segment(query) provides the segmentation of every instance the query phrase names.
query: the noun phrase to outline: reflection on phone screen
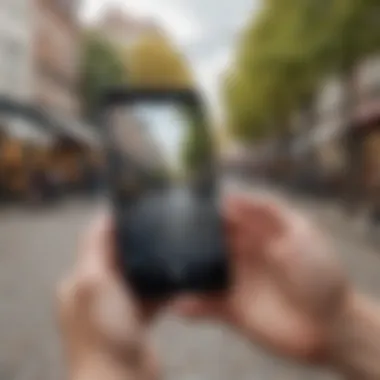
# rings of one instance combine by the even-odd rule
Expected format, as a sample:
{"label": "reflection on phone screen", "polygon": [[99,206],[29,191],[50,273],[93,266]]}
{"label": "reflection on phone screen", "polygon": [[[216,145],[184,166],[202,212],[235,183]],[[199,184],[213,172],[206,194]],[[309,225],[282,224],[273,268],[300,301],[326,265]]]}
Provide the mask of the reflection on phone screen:
{"label": "reflection on phone screen", "polygon": [[133,202],[142,197],[151,197],[153,193],[159,194],[169,202],[175,202],[179,196],[183,201],[206,194],[210,188],[212,180],[211,175],[211,148],[210,137],[201,115],[189,107],[182,107],[169,103],[162,104],[146,103],[140,103],[135,105],[118,109],[113,115],[112,132],[117,153],[121,159],[118,177],[118,185],[120,200],[124,202]]}
{"label": "reflection on phone screen", "polygon": [[111,125],[116,169],[115,178],[117,191],[116,200],[119,222],[122,227],[122,242],[124,252],[136,252],[127,260],[135,266],[149,262],[153,268],[169,271],[167,275],[180,283],[185,264],[190,269],[208,268],[207,263],[215,262],[215,255],[223,251],[219,219],[214,200],[214,184],[211,137],[202,114],[197,109],[170,103],[159,103],[139,102],[127,107],[119,107],[113,111]]}

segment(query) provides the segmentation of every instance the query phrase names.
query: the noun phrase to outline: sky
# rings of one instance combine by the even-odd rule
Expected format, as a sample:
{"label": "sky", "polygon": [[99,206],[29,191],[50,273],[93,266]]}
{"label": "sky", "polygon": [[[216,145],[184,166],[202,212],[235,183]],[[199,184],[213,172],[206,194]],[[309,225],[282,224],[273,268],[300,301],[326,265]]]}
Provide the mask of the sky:
{"label": "sky", "polygon": [[106,6],[114,4],[121,5],[129,12],[136,15],[152,17],[158,20],[163,27],[167,30],[188,59],[199,83],[213,111],[217,114],[221,112],[218,91],[218,79],[221,73],[226,69],[234,54],[234,48],[239,34],[250,16],[258,9],[259,0],[84,0],[83,17],[88,20],[97,17]]}

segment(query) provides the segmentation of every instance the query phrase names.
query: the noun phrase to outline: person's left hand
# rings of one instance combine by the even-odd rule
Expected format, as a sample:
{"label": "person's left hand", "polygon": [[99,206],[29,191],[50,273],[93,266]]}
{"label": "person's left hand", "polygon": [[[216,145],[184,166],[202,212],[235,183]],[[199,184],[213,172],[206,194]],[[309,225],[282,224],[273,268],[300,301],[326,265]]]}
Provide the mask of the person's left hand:
{"label": "person's left hand", "polygon": [[156,379],[159,375],[159,367],[147,335],[147,328],[151,320],[162,305],[144,305],[135,298],[117,270],[112,227],[112,223],[108,217],[102,217],[88,231],[80,248],[77,262],[74,269],[60,285],[58,291],[58,310],[63,342],[67,357],[69,376],[70,380],[95,380]]}

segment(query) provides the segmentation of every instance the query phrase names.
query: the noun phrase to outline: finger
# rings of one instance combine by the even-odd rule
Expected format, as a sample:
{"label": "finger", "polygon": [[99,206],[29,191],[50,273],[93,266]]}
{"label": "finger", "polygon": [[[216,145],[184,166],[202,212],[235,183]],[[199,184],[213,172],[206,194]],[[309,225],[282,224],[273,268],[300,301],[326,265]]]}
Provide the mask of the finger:
{"label": "finger", "polygon": [[261,255],[256,246],[257,244],[257,239],[252,235],[251,228],[251,224],[246,215],[248,209],[251,207],[252,201],[241,195],[235,195],[226,199],[224,205],[224,211],[226,242],[230,258],[229,263],[231,274],[251,271],[252,265],[258,265],[254,263]]}
{"label": "finger", "polygon": [[263,239],[270,239],[274,238],[283,234],[286,228],[285,224],[281,218],[279,213],[279,209],[273,204],[269,203],[255,204],[251,203],[247,207],[245,215],[247,221],[250,225],[255,231],[257,236],[259,236]]}
{"label": "finger", "polygon": [[225,199],[223,203],[226,209],[229,210],[236,210],[238,214],[242,211],[247,207],[247,205],[254,203],[253,199],[248,197],[247,195],[239,193],[234,193],[236,194],[231,194],[227,197]]}
{"label": "finger", "polygon": [[225,199],[223,203],[223,219],[227,232],[231,232],[239,230],[244,221],[244,214],[246,207],[246,200],[240,195],[233,195]]}
{"label": "finger", "polygon": [[78,260],[79,262],[78,269],[88,272],[108,272],[114,268],[115,262],[114,229],[112,218],[111,218],[109,213],[105,212],[93,221],[85,233],[80,247]]}
{"label": "finger", "polygon": [[319,237],[314,233],[314,229],[306,218],[289,210],[284,210],[283,217],[285,221],[286,217],[286,229],[282,234],[271,240],[268,246],[268,253],[272,263],[277,265],[278,267],[291,270],[294,270],[294,263],[299,263],[304,255],[308,256],[315,251],[315,247],[319,248],[320,241]]}
{"label": "finger", "polygon": [[256,227],[260,233],[271,234],[279,234],[284,229],[284,224],[281,215],[281,209],[280,205],[266,198],[254,198],[250,196],[242,194],[243,195],[238,195],[230,196],[225,202],[225,217],[230,224],[235,225],[244,220],[244,223],[248,224],[252,227]]}
{"label": "finger", "polygon": [[262,257],[267,240],[271,238],[274,233],[274,228],[278,228],[275,217],[271,215],[271,211],[267,204],[259,200],[255,200],[251,199],[246,196],[235,196],[225,201],[225,207],[226,231],[231,253],[234,255],[234,260],[241,257],[246,264],[246,260],[257,259]]}

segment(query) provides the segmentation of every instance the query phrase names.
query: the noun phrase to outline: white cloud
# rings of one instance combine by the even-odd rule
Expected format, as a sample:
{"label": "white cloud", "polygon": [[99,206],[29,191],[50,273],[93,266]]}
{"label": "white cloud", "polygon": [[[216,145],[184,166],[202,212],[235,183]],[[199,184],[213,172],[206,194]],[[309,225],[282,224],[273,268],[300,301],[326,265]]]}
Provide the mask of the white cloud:
{"label": "white cloud", "polygon": [[179,9],[169,8],[162,10],[156,15],[157,19],[161,20],[164,26],[180,45],[184,45],[195,42],[200,38],[202,34],[202,30],[201,25],[192,18],[185,14]]}

